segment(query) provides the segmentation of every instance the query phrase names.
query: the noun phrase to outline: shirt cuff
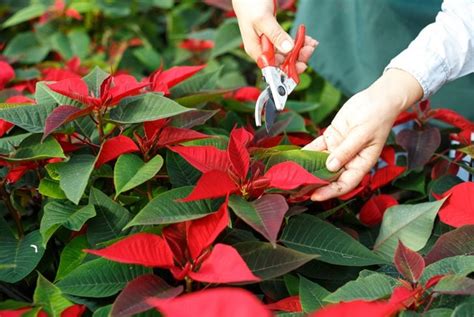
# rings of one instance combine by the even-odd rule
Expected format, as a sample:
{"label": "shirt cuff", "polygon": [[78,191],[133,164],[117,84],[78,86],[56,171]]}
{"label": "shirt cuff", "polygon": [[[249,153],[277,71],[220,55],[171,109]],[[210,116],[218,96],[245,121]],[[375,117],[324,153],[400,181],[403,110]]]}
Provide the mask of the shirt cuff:
{"label": "shirt cuff", "polygon": [[410,46],[390,61],[389,65],[385,68],[384,72],[391,68],[403,70],[411,74],[420,84],[423,90],[423,100],[427,99],[438,90],[448,81],[448,68],[444,60],[440,57],[438,53],[434,51],[430,51],[425,47],[414,47],[414,41]]}

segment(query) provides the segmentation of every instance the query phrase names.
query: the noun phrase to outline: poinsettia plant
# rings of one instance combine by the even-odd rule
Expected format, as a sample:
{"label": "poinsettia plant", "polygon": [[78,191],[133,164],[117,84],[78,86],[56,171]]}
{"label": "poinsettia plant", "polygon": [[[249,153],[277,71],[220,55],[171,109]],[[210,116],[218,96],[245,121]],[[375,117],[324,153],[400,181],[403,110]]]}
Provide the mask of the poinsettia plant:
{"label": "poinsettia plant", "polygon": [[[262,86],[258,67],[242,52],[239,31],[229,1],[54,1],[32,1],[29,7],[5,6],[0,42],[0,316],[188,316],[193,313],[202,316],[474,316],[474,209],[473,156],[474,122],[449,109],[431,107],[427,100],[400,115],[376,166],[351,193],[325,202],[311,202],[311,192],[339,177],[325,168],[327,154],[300,149],[319,135],[346,97],[311,70],[307,71],[270,132],[253,126],[253,110]],[[279,1],[281,21],[291,19],[297,1]]]}

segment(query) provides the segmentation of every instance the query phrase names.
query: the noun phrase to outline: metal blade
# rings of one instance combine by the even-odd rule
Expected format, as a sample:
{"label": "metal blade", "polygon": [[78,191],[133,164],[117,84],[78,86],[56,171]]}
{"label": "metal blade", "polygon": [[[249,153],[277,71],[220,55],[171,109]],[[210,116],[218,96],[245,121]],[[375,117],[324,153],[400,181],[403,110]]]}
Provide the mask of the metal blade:
{"label": "metal blade", "polygon": [[277,109],[272,95],[270,95],[265,105],[265,125],[267,132],[268,133],[269,133],[275,121],[275,119],[277,115]]}
{"label": "metal blade", "polygon": [[269,99],[270,89],[267,87],[266,89],[262,91],[257,100],[255,110],[255,117],[256,127],[260,127],[262,123],[261,117],[263,112],[263,110],[268,99]]}

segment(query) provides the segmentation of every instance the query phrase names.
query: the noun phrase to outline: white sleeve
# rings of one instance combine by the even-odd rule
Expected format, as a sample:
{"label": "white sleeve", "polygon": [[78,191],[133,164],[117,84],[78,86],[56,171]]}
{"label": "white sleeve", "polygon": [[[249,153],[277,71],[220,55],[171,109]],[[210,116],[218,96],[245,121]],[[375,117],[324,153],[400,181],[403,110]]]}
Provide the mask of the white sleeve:
{"label": "white sleeve", "polygon": [[401,69],[410,73],[417,79],[423,89],[425,99],[434,93],[445,83],[468,74],[474,72],[474,0],[443,0],[442,9],[437,15],[435,22],[425,27],[411,44],[390,62],[386,69],[393,68]]}

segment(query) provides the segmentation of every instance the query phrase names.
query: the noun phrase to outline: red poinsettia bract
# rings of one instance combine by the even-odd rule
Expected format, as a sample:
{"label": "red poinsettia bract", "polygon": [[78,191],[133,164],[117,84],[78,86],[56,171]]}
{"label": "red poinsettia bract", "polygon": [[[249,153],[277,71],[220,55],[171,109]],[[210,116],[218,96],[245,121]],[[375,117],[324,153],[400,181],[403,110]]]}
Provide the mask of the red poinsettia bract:
{"label": "red poinsettia bract", "polygon": [[200,65],[196,66],[176,66],[171,68],[164,71],[161,68],[151,74],[149,78],[145,80],[150,82],[150,91],[161,92],[168,96],[170,93],[169,89],[173,87],[179,83],[191,77],[201,70],[207,66],[205,65]]}
{"label": "red poinsettia bract", "polygon": [[85,105],[85,109],[68,105],[61,105],[55,108],[49,115],[45,123],[44,138],[50,134],[58,127],[66,123],[87,115],[95,111],[102,112],[119,103],[123,98],[140,94],[140,90],[148,85],[148,83],[139,83],[133,76],[123,74],[112,76],[107,77],[102,83],[100,87],[99,95],[95,96],[93,91],[90,91],[85,81],[80,78],[70,78],[48,85],[49,88],[53,91],[77,101]]}
{"label": "red poinsettia bract", "polygon": [[54,4],[48,8],[48,9],[40,18],[39,22],[41,23],[45,23],[55,18],[62,17],[69,17],[76,20],[82,20],[82,17],[79,12],[75,9],[71,8],[67,8],[64,0],[55,0]]}
{"label": "red poinsettia bract", "polygon": [[85,251],[117,262],[169,269],[175,278],[179,280],[186,278],[201,282],[214,283],[256,282],[260,280],[249,269],[245,262],[234,248],[228,245],[218,244],[211,246],[220,233],[227,227],[229,220],[227,202],[224,202],[217,212],[200,219],[170,225],[164,229],[162,236],[146,233],[140,233],[132,235],[101,250],[87,250]]}
{"label": "red poinsettia bract", "polygon": [[441,222],[457,228],[466,225],[474,225],[474,182],[463,182],[453,187],[442,195],[440,198],[448,197],[439,211],[439,215]]}
{"label": "red poinsettia bract", "polygon": [[65,63],[63,68],[50,67],[42,69],[43,81],[60,81],[71,78],[79,78],[87,72],[87,68],[82,66],[81,65],[81,60],[77,57],[73,57]]}
{"label": "red poinsettia bract", "polygon": [[0,90],[4,89],[7,83],[12,80],[15,76],[15,73],[13,68],[7,62],[1,61],[0,62]]}
{"label": "red poinsettia bract", "polygon": [[[13,96],[4,101],[7,103],[31,104],[35,102],[33,99],[23,96]],[[15,125],[11,123],[2,119],[0,119],[0,137],[3,137],[11,128]]]}
{"label": "red poinsettia bract", "polygon": [[166,317],[188,317],[191,312],[198,312],[199,317],[215,317],[219,316],[232,317],[254,316],[263,317],[272,317],[271,313],[259,300],[256,296],[246,290],[238,288],[216,288],[188,294],[172,299],[150,298],[146,301],[149,305],[154,307],[162,313]]}
{"label": "red poinsettia bract", "polygon": [[156,150],[167,146],[174,145],[182,142],[206,138],[211,137],[192,129],[181,128],[170,126],[170,119],[159,119],[159,120],[144,122],[143,126],[144,130],[144,135],[142,136],[135,132],[134,136],[144,157],[152,157]]}
{"label": "red poinsettia bract", "polygon": [[221,150],[212,146],[176,146],[169,149],[179,154],[194,167],[203,173],[193,191],[182,201],[188,201],[220,197],[235,193],[248,197],[259,197],[266,188],[274,188],[284,190],[292,190],[304,185],[325,185],[327,181],[319,179],[294,162],[282,162],[271,167],[264,175],[260,175],[260,169],[248,178],[251,163],[248,146],[254,136],[244,128],[232,129],[227,150]]}
{"label": "red poinsettia bract", "polygon": [[86,83],[83,79],[75,78],[70,78],[48,85],[50,89],[60,94],[85,104],[88,108],[98,110],[115,105],[126,97],[138,94],[142,88],[146,87],[149,83],[138,83],[134,76],[122,74],[121,75],[111,76],[107,77],[101,84],[99,95],[95,97],[94,92],[90,91]]}
{"label": "red poinsettia bract", "polygon": [[345,195],[341,196],[341,199],[347,200],[353,197],[362,192],[371,193],[384,186],[390,183],[394,180],[399,176],[405,172],[406,167],[396,165],[395,156],[395,152],[392,146],[386,146],[383,150],[381,154],[381,159],[387,163],[387,165],[383,167],[377,169],[372,175],[368,175],[364,178],[359,186],[351,192]]}
{"label": "red poinsettia bract", "polygon": [[214,42],[210,40],[192,39],[186,39],[181,42],[179,46],[182,48],[191,52],[195,52],[197,53],[201,52],[206,51],[213,48],[214,46]]}

